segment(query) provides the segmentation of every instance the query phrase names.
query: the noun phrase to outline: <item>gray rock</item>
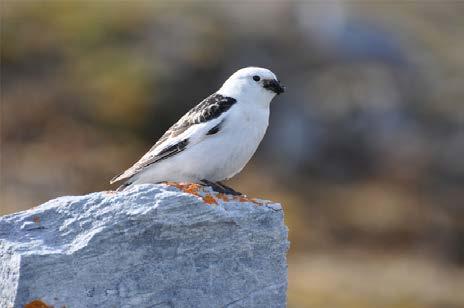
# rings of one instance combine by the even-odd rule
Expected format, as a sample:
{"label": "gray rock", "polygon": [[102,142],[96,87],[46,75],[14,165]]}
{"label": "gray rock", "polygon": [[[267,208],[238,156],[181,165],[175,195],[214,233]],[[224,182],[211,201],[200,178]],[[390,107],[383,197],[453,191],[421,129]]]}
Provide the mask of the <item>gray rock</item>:
{"label": "gray rock", "polygon": [[21,307],[33,301],[59,307],[286,307],[287,274],[286,253],[288,248],[287,229],[283,220],[283,212],[280,205],[265,202],[258,204],[241,200],[224,201],[219,198],[211,202],[210,194],[216,197],[208,188],[199,193],[208,197],[206,204],[201,198],[167,185],[140,185],[123,192],[100,192],[82,196],[60,197],[30,210],[0,217],[0,307]]}

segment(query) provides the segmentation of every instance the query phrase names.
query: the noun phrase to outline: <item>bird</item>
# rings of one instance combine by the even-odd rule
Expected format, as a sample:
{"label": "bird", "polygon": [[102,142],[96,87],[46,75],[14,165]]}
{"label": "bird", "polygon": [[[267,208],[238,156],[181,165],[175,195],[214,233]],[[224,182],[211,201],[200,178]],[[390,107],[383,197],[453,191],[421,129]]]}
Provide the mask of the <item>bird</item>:
{"label": "bird", "polygon": [[121,191],[133,185],[148,183],[179,182],[196,183],[206,186],[210,186],[216,192],[235,195],[242,194],[222,183],[239,173],[253,156],[264,136],[269,123],[270,105],[275,96],[285,92],[285,88],[270,69],[258,67],[247,67],[238,70],[229,77],[217,91],[206,98],[190,110],[165,132],[149,151],[128,169],[111,179],[110,185],[121,180],[123,184],[116,190]]}

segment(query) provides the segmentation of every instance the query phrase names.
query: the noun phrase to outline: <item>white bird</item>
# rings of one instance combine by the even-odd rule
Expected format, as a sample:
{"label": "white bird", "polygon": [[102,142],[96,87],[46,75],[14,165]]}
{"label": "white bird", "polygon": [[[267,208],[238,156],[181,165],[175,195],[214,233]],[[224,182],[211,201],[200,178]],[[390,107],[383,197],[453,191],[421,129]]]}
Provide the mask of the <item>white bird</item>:
{"label": "white bird", "polygon": [[254,154],[264,135],[268,126],[271,100],[277,95],[285,91],[274,73],[267,69],[256,67],[248,67],[239,70],[229,77],[218,91],[205,99],[187,113],[165,133],[147,153],[130,168],[113,178],[110,183],[125,180],[124,184],[117,189],[121,190],[135,184],[168,182],[166,181],[199,183],[210,186],[216,191],[232,194],[241,194],[219,182],[231,178],[241,171]]}

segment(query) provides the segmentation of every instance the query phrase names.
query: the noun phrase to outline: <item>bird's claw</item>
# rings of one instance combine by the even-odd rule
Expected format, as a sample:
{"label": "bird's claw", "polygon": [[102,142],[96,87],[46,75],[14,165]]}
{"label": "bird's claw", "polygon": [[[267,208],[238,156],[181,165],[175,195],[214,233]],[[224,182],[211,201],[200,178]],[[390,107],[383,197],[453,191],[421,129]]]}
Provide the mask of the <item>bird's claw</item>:
{"label": "bird's claw", "polygon": [[203,185],[211,187],[215,192],[231,195],[236,195],[234,196],[243,195],[239,192],[238,192],[231,188],[219,182],[214,182],[207,180],[203,179],[205,180],[201,180],[201,182]]}

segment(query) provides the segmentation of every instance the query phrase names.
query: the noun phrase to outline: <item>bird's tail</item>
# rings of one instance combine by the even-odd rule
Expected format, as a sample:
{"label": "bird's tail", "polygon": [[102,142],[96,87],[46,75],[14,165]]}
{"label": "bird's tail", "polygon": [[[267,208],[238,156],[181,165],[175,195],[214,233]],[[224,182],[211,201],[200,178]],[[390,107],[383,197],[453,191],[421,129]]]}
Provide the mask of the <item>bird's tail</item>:
{"label": "bird's tail", "polygon": [[124,171],[120,173],[115,176],[110,180],[110,184],[112,184],[123,179],[122,175],[123,176],[125,172],[126,171]]}

